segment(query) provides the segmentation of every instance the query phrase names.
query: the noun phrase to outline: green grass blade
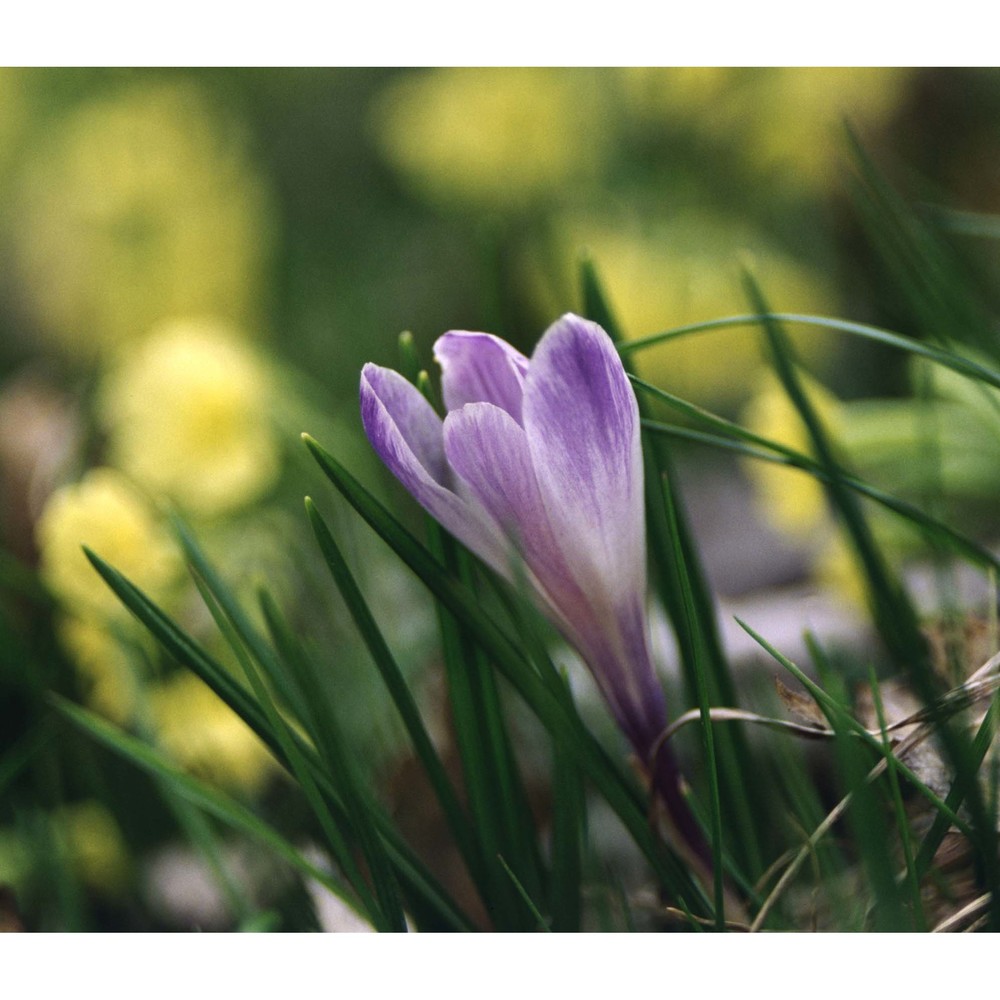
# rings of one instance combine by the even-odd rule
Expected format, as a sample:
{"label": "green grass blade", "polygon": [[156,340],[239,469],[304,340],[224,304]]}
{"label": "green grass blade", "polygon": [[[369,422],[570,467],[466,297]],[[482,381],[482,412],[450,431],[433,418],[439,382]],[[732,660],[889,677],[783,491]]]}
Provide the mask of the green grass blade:
{"label": "green grass blade", "polygon": [[968,278],[968,269],[961,265],[953,250],[925,219],[921,219],[880,173],[852,131],[848,130],[858,174],[855,199],[870,240],[880,251],[880,256],[893,278],[893,285],[903,293],[914,319],[928,337],[946,345],[958,336],[974,343],[981,350],[997,355],[997,342],[993,326],[980,304],[981,298]]}
{"label": "green grass blade", "polygon": [[414,749],[426,772],[467,866],[477,884],[482,886],[483,862],[467,818],[438,754],[425,727],[416,703],[375,619],[327,525],[311,500],[306,498],[306,510],[321,550],[336,584],[389,693],[411,740]]}
{"label": "green grass blade", "polygon": [[[797,372],[792,348],[779,324],[765,318],[764,325],[776,372],[805,427],[818,462],[828,476],[824,481],[830,501],[839,513],[852,544],[864,568],[870,603],[876,624],[897,666],[912,667],[926,660],[927,652],[913,607],[898,581],[894,578],[880,552],[855,494],[844,482],[844,474],[834,455],[834,449],[811,402],[806,395]],[[763,315],[769,311],[760,289],[751,275],[747,272],[744,276],[745,288],[753,306]]]}
{"label": "green grass blade", "polygon": [[[1000,569],[1000,558],[973,540],[911,503],[887,493],[856,476],[845,472],[841,479],[850,489],[914,524],[932,541],[939,543],[982,568]],[[643,427],[651,433],[707,445],[717,449],[726,450],[749,458],[802,470],[825,482],[829,482],[829,474],[814,459],[779,444],[746,432],[738,435],[746,440],[758,439],[762,446],[758,448],[735,439],[651,420],[643,420]],[[734,433],[744,430],[734,423]]]}
{"label": "green grass blade", "polygon": [[778,312],[759,312],[737,315],[681,326],[618,344],[619,353],[624,356],[679,338],[715,331],[750,326],[759,326],[767,322],[816,327],[843,333],[924,358],[972,379],[1000,389],[1000,372],[953,351],[872,325],[825,316]]}
{"label": "green grass blade", "polygon": [[579,768],[572,756],[564,748],[557,746],[554,753],[553,778],[553,810],[551,844],[551,897],[552,930],[559,932],[579,931],[581,926],[582,906],[583,853],[586,823],[584,786]]}
{"label": "green grass blade", "polygon": [[[643,434],[642,446],[644,467],[647,528],[654,584],[672,623],[680,653],[683,674],[689,699],[698,704],[700,683],[707,678],[709,700],[715,704],[736,705],[736,693],[718,630],[715,604],[687,518],[671,457],[664,441]],[[742,864],[751,872],[760,872],[763,865],[759,831],[768,820],[755,807],[748,790],[753,787],[753,758],[741,727],[734,726],[714,737],[723,797],[732,807],[735,849]],[[587,314],[601,323],[620,349],[622,336],[592,263],[583,261],[581,279]],[[668,524],[663,502],[664,483],[669,493],[674,515],[674,526]],[[649,416],[644,398],[636,397],[641,418]],[[689,616],[685,601],[685,586],[690,592],[694,612]],[[684,581],[674,544],[676,535],[683,564]],[[623,355],[623,365],[631,378],[629,358]]]}
{"label": "green grass blade", "polygon": [[608,757],[579,720],[553,692],[511,640],[494,623],[475,600],[415,538],[393,518],[371,494],[314,440],[304,435],[304,441],[325,474],[342,495],[397,554],[448,610],[462,621],[552,735],[574,751],[583,770],[619,817],[664,884],[700,913],[711,907],[702,891],[649,829],[643,800],[635,786]]}
{"label": "green grass blade", "polygon": [[900,787],[897,761],[892,749],[887,729],[887,723],[879,683],[872,667],[869,677],[869,685],[872,695],[878,723],[882,734],[883,754],[888,763],[887,773],[896,826],[899,833],[904,858],[906,887],[909,893],[909,905],[915,930],[926,931],[927,927],[920,890],[920,885],[915,864],[915,858],[909,821],[906,815]]}
{"label": "green grass blade", "polygon": [[322,757],[337,778],[336,783],[372,879],[381,912],[387,917],[387,929],[398,931],[407,930],[397,881],[391,863],[377,830],[370,805],[371,797],[345,745],[340,724],[326,690],[320,682],[318,668],[299,639],[283,619],[274,601],[263,592],[261,603],[280,658],[284,661],[305,702],[309,706],[310,730],[315,733],[314,742]]}
{"label": "green grass blade", "polygon": [[352,893],[331,876],[314,865],[276,831],[248,809],[226,795],[181,771],[146,744],[128,735],[94,714],[75,705],[56,695],[50,695],[54,706],[74,724],[104,745],[155,777],[168,783],[174,792],[238,831],[258,840],[308,878],[314,879],[336,895],[364,919],[366,914]]}
{"label": "green grass blade", "polygon": [[[326,802],[319,792],[311,772],[286,723],[246,651],[243,638],[219,605],[214,594],[196,572],[193,576],[203,600],[224,637],[232,649],[250,684],[257,702],[263,709],[292,771],[318,821],[333,855],[365,909],[368,920],[379,930],[397,930],[406,924],[398,898],[394,899],[396,913],[382,909],[386,901],[373,896],[355,860],[341,824],[334,821]],[[348,804],[343,780],[336,783],[350,820],[356,819]],[[339,780],[343,778],[343,772],[334,771]]]}
{"label": "green grass blade", "polygon": [[[530,812],[504,722],[495,677],[481,647],[462,622],[438,603],[437,607],[452,716],[472,816],[487,860],[503,858],[518,874],[518,884],[526,883],[528,895],[540,895],[543,878]],[[499,865],[491,864],[494,902],[512,926],[527,930],[535,925],[534,915],[512,888],[510,879]],[[468,594],[475,594],[471,584],[472,570],[458,545],[434,522],[427,519],[431,550],[465,586]]]}
{"label": "green grass blade", "polygon": [[695,606],[685,563],[671,490],[664,483],[663,498],[673,551],[673,556],[680,578],[684,615],[688,630],[694,637],[695,670],[701,719],[702,740],[709,786],[710,826],[713,863],[715,916],[717,931],[725,930],[725,915],[722,809],[715,747],[714,728],[710,720],[710,699],[706,669],[699,669],[702,664],[698,630],[694,627]]}
{"label": "green grass blade", "polygon": [[[871,914],[872,930],[883,932],[913,930],[912,915],[906,913],[895,876],[898,863],[890,849],[890,840],[882,799],[879,793],[881,783],[872,779],[872,756],[862,744],[852,738],[852,730],[841,721],[850,716],[843,684],[833,673],[823,652],[817,643],[811,641],[810,648],[822,681],[828,691],[832,682],[836,683],[837,696],[831,697],[840,710],[827,713],[827,719],[834,732],[834,747],[838,776],[845,786],[850,801],[846,816],[861,863],[874,898]],[[886,747],[883,739],[879,748],[890,769],[892,753],[885,754]]]}
{"label": "green grass blade", "polygon": [[[291,773],[291,766],[262,709],[242,686],[133,584],[93,553],[85,549],[88,559],[119,599],[177,661],[193,671],[258,735],[281,765]],[[420,908],[438,928],[471,929],[470,922],[416,856],[387,817],[378,817],[380,832],[396,865],[400,880],[413,894],[412,909]],[[347,828],[347,818],[329,778],[314,751],[293,734],[296,741],[327,801],[338,827]]]}
{"label": "green grass blade", "polygon": [[551,930],[538,908],[514,872],[501,855],[498,859],[499,864],[510,880],[522,901],[531,914],[539,929],[547,932]]}
{"label": "green grass blade", "polygon": [[[866,743],[880,755],[884,755],[884,748],[880,740],[870,735],[861,724],[845,711],[841,705],[801,670],[796,664],[781,653],[744,621],[737,617],[736,622],[755,642],[799,681],[808,691],[828,719],[835,718],[839,727],[844,730],[850,730],[862,741]],[[953,824],[968,835],[972,832],[969,824],[957,814],[955,810],[932,791],[907,765],[897,759],[896,765],[898,770],[929,803],[944,817],[947,823]]]}

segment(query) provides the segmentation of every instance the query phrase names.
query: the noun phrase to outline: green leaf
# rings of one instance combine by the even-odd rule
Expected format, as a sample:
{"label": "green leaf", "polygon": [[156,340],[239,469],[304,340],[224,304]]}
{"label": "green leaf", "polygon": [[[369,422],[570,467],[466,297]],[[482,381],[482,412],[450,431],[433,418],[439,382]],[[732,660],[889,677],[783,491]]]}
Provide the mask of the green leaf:
{"label": "green leaf", "polygon": [[[85,549],[88,558],[122,602],[174,658],[194,671],[258,735],[282,766],[291,772],[291,767],[263,711],[244,688],[131,582],[89,550]],[[438,928],[471,929],[471,924],[409,847],[389,820],[380,814],[378,818],[379,829],[396,866],[400,880],[412,893],[411,910],[419,906]],[[347,817],[328,775],[312,749],[294,732],[293,736],[327,801],[337,825],[347,829]]]}
{"label": "green leaf", "polygon": [[[834,450],[820,419],[802,386],[791,346],[778,323],[770,319],[764,319],[764,329],[771,349],[775,370],[806,429],[818,463],[827,475],[823,480],[831,503],[839,513],[852,544],[864,568],[872,611],[879,630],[897,666],[912,665],[926,660],[927,652],[912,605],[898,580],[894,578],[879,549],[855,494],[844,482],[845,475],[834,455]],[[751,274],[744,273],[744,282],[747,295],[760,314],[766,315],[769,311],[762,294]]]}
{"label": "green leaf", "polygon": [[50,697],[56,708],[73,723],[103,744],[155,777],[168,783],[175,793],[239,831],[263,843],[305,876],[318,882],[337,896],[364,919],[366,915],[354,895],[331,876],[314,865],[276,831],[248,809],[226,795],[183,772],[146,744],[128,735],[94,714],[75,705],[53,693]]}
{"label": "green leaf", "polygon": [[[250,684],[258,703],[265,711],[272,731],[276,737],[296,779],[319,822],[333,855],[365,909],[367,918],[378,930],[397,930],[406,925],[398,899],[393,900],[398,915],[383,910],[381,903],[373,897],[355,860],[340,824],[334,821],[327,803],[320,794],[302,753],[293,738],[291,729],[282,717],[262,679],[258,674],[244,647],[244,638],[217,602],[216,596],[197,572],[193,576],[200,593],[215,622],[232,649]],[[338,790],[345,799],[343,784],[338,782]],[[353,819],[352,811],[347,808],[348,818]],[[340,778],[342,772],[334,771]]]}
{"label": "green leaf", "polygon": [[[676,634],[688,697],[698,704],[700,685],[706,681],[710,703],[736,705],[735,689],[718,630],[715,604],[687,518],[671,456],[664,441],[643,434],[642,446],[645,480],[646,519],[654,583]],[[758,829],[768,820],[756,810],[748,789],[753,787],[754,773],[753,758],[741,727],[734,726],[715,737],[723,795],[732,808],[732,842],[743,865],[753,872],[760,872],[763,866]],[[580,272],[587,314],[600,321],[621,351],[621,333],[592,263],[585,261]],[[675,524],[668,524],[663,501],[664,484],[670,495]],[[649,415],[644,398],[637,398],[641,418]],[[631,378],[629,359],[623,354],[623,365]],[[685,586],[691,599],[691,615],[685,601]]]}
{"label": "green leaf", "polygon": [[711,908],[703,893],[673,856],[666,853],[648,825],[642,798],[580,722],[535,671],[530,662],[486,614],[477,601],[445,569],[338,461],[306,434],[303,440],[326,475],[338,490],[450,612],[461,620],[556,740],[564,742],[577,756],[581,767],[622,820],[634,840],[664,883],[700,912]]}
{"label": "green leaf", "polygon": [[324,557],[337,586],[407,731],[415,751],[426,772],[461,853],[474,879],[481,887],[483,876],[483,862],[467,818],[422,720],[419,710],[400,669],[331,532],[310,498],[306,498],[305,504],[308,516]]}
{"label": "green leaf", "polygon": [[625,356],[674,339],[707,332],[749,326],[759,326],[768,322],[818,327],[844,333],[925,358],[970,378],[1000,389],[1000,372],[947,349],[871,325],[830,317],[778,312],[758,312],[727,317],[678,327],[618,344],[619,353]]}

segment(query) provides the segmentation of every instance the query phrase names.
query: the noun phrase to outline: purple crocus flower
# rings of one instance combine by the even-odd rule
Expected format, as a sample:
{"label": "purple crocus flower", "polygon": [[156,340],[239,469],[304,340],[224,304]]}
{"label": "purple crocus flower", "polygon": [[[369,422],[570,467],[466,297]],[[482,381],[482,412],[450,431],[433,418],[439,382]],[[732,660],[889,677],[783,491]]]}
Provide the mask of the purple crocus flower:
{"label": "purple crocus flower", "polygon": [[586,662],[619,726],[628,738],[684,839],[702,855],[704,842],[680,792],[680,776],[670,748],[656,748],[667,721],[664,697],[650,657],[645,609],[646,561],[642,456],[637,402],[612,341],[599,325],[568,313],[550,327],[529,359],[497,336],[454,330],[437,339],[433,352],[442,369],[442,386],[447,415],[443,421],[419,391],[396,372],[371,364],[364,365],[360,389],[362,420],[372,446],[391,471],[437,521],[507,580],[528,580],[542,608]]}

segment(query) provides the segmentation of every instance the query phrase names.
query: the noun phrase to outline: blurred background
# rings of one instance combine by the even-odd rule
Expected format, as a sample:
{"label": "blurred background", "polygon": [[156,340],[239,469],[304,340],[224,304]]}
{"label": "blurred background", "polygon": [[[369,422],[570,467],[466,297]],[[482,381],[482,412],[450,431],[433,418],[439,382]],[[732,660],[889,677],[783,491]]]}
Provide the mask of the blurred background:
{"label": "blurred background", "polygon": [[[185,571],[164,516],[177,509],[250,604],[261,580],[328,660],[348,730],[414,837],[432,840],[389,707],[326,577],[300,504],[308,492],[339,518],[365,588],[432,715],[437,703],[432,609],[417,586],[334,502],[298,442],[306,429],[411,518],[416,513],[369,454],[355,409],[359,369],[367,361],[398,365],[397,336],[408,329],[428,367],[432,341],[448,328],[489,330],[528,350],[559,313],[580,309],[579,260],[590,255],[628,337],[747,311],[739,269],[751,266],[775,310],[841,316],[919,335],[855,208],[848,122],[874,162],[918,204],[978,213],[1000,212],[1000,73],[992,70],[828,69],[524,69],[60,70],[0,68],[0,888],[0,920],[46,929],[228,927],[268,912],[287,930],[322,923],[323,908],[299,884],[52,717],[43,693],[56,689],[151,740],[184,767],[263,809],[293,837],[308,837],[308,815],[255,739],[200,682],[163,657],[103,587],[79,550],[83,541],[142,587],[222,659],[225,650]],[[857,607],[853,576],[814,481],[786,470],[756,472],[703,450],[681,449],[684,483],[716,593],[733,601],[775,586],[830,587],[839,608]],[[885,487],[918,492],[911,392],[917,374],[904,358],[819,331],[795,332],[827,423],[862,469],[878,472]],[[666,389],[794,445],[803,435],[770,378],[757,331],[743,330],[689,337],[637,356],[641,374]],[[939,402],[957,415],[942,474],[968,529],[995,539],[1000,456],[997,412],[955,383],[937,387]],[[956,254],[971,259],[985,299],[992,302],[996,244],[977,214],[951,229]]]}

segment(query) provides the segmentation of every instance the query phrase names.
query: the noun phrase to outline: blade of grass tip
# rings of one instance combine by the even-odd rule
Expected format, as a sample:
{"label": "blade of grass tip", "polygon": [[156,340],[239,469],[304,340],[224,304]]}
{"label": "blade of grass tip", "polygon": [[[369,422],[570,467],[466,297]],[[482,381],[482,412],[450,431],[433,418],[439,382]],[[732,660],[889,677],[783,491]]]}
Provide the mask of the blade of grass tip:
{"label": "blade of grass tip", "polygon": [[504,859],[502,855],[498,855],[498,862],[514,886],[520,898],[532,914],[540,930],[547,932],[551,930],[538,908],[524,888],[517,876]]}
{"label": "blade of grass tip", "polygon": [[[405,919],[397,897],[394,909],[385,909],[386,902],[378,891],[374,897],[355,860],[344,832],[334,820],[326,802],[320,794],[311,772],[290,733],[290,728],[275,704],[266,685],[254,666],[239,634],[199,574],[194,572],[193,577],[204,602],[224,637],[232,649],[285,754],[291,765],[292,771],[320,825],[328,845],[350,884],[367,911],[368,920],[379,930],[399,929],[400,921],[405,928]],[[350,820],[354,820],[345,791],[346,782],[342,780],[338,787]],[[352,822],[349,830],[357,837],[358,832]],[[343,779],[343,773],[337,773],[338,778]]]}
{"label": "blade of grass tip", "polygon": [[948,349],[872,325],[832,317],[782,312],[771,312],[764,314],[758,312],[727,317],[681,326],[618,344],[617,349],[623,357],[678,338],[747,326],[759,326],[768,320],[786,325],[801,325],[821,328],[843,333],[929,359],[935,363],[969,378],[1000,389],[1000,372]]}
{"label": "blade of grass tip", "polygon": [[672,854],[665,852],[648,825],[643,799],[634,782],[615,764],[580,721],[547,686],[521,652],[469,594],[453,580],[443,567],[340,463],[307,434],[302,439],[329,480],[354,509],[393,550],[439,601],[463,621],[527,704],[553,736],[575,750],[583,770],[616,813],[665,886],[677,895],[678,901],[701,912],[711,907],[704,894]]}
{"label": "blade of grass tip", "polygon": [[[876,624],[896,665],[910,669],[926,660],[927,652],[913,607],[898,581],[893,577],[879,550],[856,497],[843,481],[843,474],[819,417],[804,390],[797,372],[793,350],[779,324],[766,318],[763,323],[775,369],[790,400],[795,407],[807,431],[813,451],[829,477],[825,484],[829,499],[840,515],[851,542],[864,567],[869,599]],[[770,312],[761,291],[751,273],[744,271],[744,286],[752,305],[761,315]]]}
{"label": "blade of grass tip", "polygon": [[869,673],[869,682],[879,727],[882,732],[882,740],[885,758],[888,763],[887,772],[896,825],[899,832],[904,861],[904,878],[909,894],[910,911],[913,923],[913,929],[924,932],[928,929],[923,907],[919,881],[914,864],[914,855],[911,831],[902,798],[896,760],[887,731],[887,722],[879,684],[873,666]]}
{"label": "blade of grass tip", "polygon": [[407,930],[397,881],[370,811],[371,797],[354,761],[347,750],[340,724],[326,688],[321,684],[317,664],[285,621],[274,601],[263,592],[261,596],[261,604],[270,610],[270,616],[266,616],[280,658],[285,662],[305,701],[310,707],[311,729],[316,735],[315,743],[323,758],[337,776],[343,802],[371,877],[381,908],[389,917],[395,930]]}
{"label": "blade of grass tip", "polygon": [[415,383],[423,367],[418,354],[412,332],[403,330],[398,339],[398,344],[401,366],[400,371],[409,381]]}
{"label": "blade of grass tip", "polygon": [[418,707],[398,665],[341,551],[327,525],[310,498],[305,498],[306,511],[323,555],[340,593],[407,731],[415,752],[422,764],[443,811],[453,836],[474,881],[481,888],[484,875],[482,857],[467,818],[439,756],[425,727]]}
{"label": "blade of grass tip", "polygon": [[[530,892],[538,894],[542,880],[534,855],[531,817],[509,743],[494,676],[482,650],[464,624],[439,603],[437,607],[452,718],[471,811],[482,841],[482,850],[487,859],[505,856],[516,866],[521,878],[530,880]],[[450,568],[454,577],[472,594],[471,573],[455,542],[429,517],[427,523],[431,552]],[[514,923],[526,929],[533,925],[533,914],[520,905],[518,893],[510,893],[510,880],[497,868],[492,879],[496,902]]]}
{"label": "blade of grass tip", "polygon": [[[707,674],[710,700],[731,706],[737,702],[735,688],[719,633],[714,600],[687,517],[668,448],[663,440],[642,435],[647,525],[652,567],[659,597],[668,613],[677,638],[688,697],[697,703],[699,677]],[[764,865],[759,831],[765,828],[767,818],[755,804],[747,790],[754,788],[752,755],[741,726],[735,726],[717,736],[716,745],[724,800],[731,804],[733,824],[739,832],[733,840],[742,865],[758,874]],[[592,262],[585,258],[581,265],[581,283],[587,315],[601,323],[621,352],[622,334]],[[685,613],[682,586],[672,552],[672,534],[665,520],[662,501],[663,482],[671,494],[676,527],[696,614],[691,619]],[[640,418],[648,417],[646,401],[637,395]],[[632,379],[630,360],[623,355],[623,367]],[[701,654],[695,654],[699,642]]]}
{"label": "blade of grass tip", "polygon": [[[242,686],[132,583],[89,550],[83,547],[88,559],[123,604],[175,660],[193,671],[250,727],[268,748],[279,764],[291,774],[292,768],[262,709]],[[413,852],[388,818],[379,814],[379,828],[397,868],[400,880],[405,883],[423,912],[433,919],[435,926],[442,929],[471,930],[470,922]],[[305,744],[296,732],[292,736],[321,788],[338,826],[346,826],[347,820],[338,795],[313,749]]]}
{"label": "blade of grass tip", "polygon": [[102,744],[158,779],[168,782],[178,795],[235,829],[262,843],[304,875],[317,881],[339,898],[364,920],[368,916],[351,891],[313,864],[275,830],[246,808],[222,792],[181,771],[144,743],[128,735],[94,714],[52,693],[50,699],[56,709],[78,727]]}
{"label": "blade of grass tip", "polygon": [[710,705],[707,679],[699,668],[700,658],[699,636],[693,625],[694,603],[680,541],[672,495],[664,482],[663,498],[668,528],[673,546],[673,555],[679,573],[685,619],[695,642],[695,670],[701,721],[702,743],[705,756],[709,790],[711,842],[713,863],[714,897],[716,928],[720,931],[725,930],[725,900],[723,874],[724,861],[723,855],[722,811],[715,751],[714,729],[709,718]]}

